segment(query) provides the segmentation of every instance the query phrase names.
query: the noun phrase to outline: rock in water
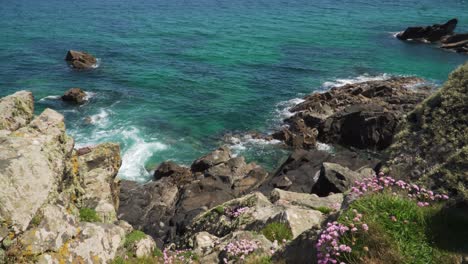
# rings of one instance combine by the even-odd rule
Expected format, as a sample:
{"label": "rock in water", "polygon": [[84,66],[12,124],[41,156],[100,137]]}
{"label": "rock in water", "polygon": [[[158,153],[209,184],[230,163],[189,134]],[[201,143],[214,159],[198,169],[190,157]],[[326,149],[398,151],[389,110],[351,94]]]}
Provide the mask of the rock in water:
{"label": "rock in water", "polygon": [[448,35],[452,35],[457,25],[458,21],[456,18],[450,20],[444,24],[440,25],[441,24],[436,24],[431,26],[421,27],[408,27],[405,31],[398,34],[397,37],[402,40],[415,39],[422,39],[431,42],[440,41],[443,37]]}
{"label": "rock in water", "polygon": [[65,92],[65,94],[60,98],[64,101],[71,102],[75,103],[80,104],[84,103],[86,100],[86,94],[82,89],[78,88],[72,88]]}
{"label": "rock in water", "polygon": [[72,50],[69,50],[65,58],[65,59],[73,68],[80,69],[88,69],[93,68],[95,67],[97,62],[96,58],[89,54],[85,52]]}

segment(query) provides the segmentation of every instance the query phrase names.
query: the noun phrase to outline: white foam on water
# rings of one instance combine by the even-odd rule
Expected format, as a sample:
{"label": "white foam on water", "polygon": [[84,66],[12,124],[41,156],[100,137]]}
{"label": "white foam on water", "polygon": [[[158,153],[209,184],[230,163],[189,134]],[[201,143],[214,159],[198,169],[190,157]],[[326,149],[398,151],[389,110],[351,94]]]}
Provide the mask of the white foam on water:
{"label": "white foam on water", "polygon": [[96,93],[92,92],[85,92],[86,95],[84,99],[87,101],[92,98],[96,96]]}
{"label": "white foam on water", "polygon": [[101,59],[100,58],[96,58],[96,62],[93,66],[92,64],[92,68],[96,69],[97,68],[101,65]]}
{"label": "white foam on water", "polygon": [[51,96],[47,96],[40,99],[39,102],[41,102],[49,100],[55,100],[60,99],[61,96],[57,95],[49,95]]}
{"label": "white foam on water", "polygon": [[155,152],[167,149],[166,145],[162,143],[157,141],[153,141],[147,142],[142,138],[138,129],[134,128],[122,133],[124,140],[128,142],[132,142],[130,147],[124,151],[122,158],[122,164],[118,176],[125,179],[137,181],[142,181],[147,180],[150,176],[149,172],[146,169],[145,165],[148,160]]}
{"label": "white foam on water", "polygon": [[99,111],[99,113],[89,116],[89,122],[94,125],[103,127],[104,126],[108,125],[109,121],[109,118],[111,111],[107,109],[103,108],[102,107]]}
{"label": "white foam on water", "polygon": [[321,87],[323,90],[327,90],[336,87],[338,87],[350,84],[361,83],[369,81],[387,80],[387,79],[391,78],[391,75],[385,73],[380,75],[374,76],[368,74],[364,74],[356,77],[355,78],[335,79],[337,80],[333,81],[324,82]]}
{"label": "white foam on water", "polygon": [[252,137],[251,135],[244,135],[242,136],[232,136],[226,139],[226,140],[229,145],[234,157],[236,157],[248,149],[257,148],[263,148],[269,145],[274,145],[279,144],[282,142],[278,140],[269,140],[253,138]]}

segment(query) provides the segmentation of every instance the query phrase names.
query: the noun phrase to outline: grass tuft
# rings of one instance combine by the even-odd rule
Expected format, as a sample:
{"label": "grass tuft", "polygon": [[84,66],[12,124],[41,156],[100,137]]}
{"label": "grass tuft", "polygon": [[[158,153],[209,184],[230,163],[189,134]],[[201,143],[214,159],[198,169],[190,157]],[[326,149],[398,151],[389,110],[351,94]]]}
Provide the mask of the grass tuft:
{"label": "grass tuft", "polygon": [[278,222],[273,222],[264,227],[261,231],[262,234],[269,240],[273,242],[273,241],[277,240],[279,242],[283,242],[281,241],[286,240],[287,241],[292,239],[293,235],[291,230],[288,225]]}
{"label": "grass tuft", "polygon": [[132,246],[132,245],[140,240],[145,238],[146,236],[147,235],[143,232],[138,230],[134,230],[126,236],[124,244],[124,247],[128,248],[128,247]]}
{"label": "grass tuft", "polygon": [[81,208],[79,211],[80,216],[80,220],[86,222],[101,222],[101,220],[94,209],[88,208]]}

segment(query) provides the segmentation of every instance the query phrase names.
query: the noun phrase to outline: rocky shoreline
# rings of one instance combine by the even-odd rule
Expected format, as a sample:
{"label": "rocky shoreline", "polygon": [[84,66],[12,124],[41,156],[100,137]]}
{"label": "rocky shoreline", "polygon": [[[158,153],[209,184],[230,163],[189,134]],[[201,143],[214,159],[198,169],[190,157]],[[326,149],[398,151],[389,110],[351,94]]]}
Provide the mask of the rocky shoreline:
{"label": "rocky shoreline", "polygon": [[[384,173],[401,180],[424,184],[431,191],[449,194],[453,203],[467,204],[466,180],[468,131],[467,125],[468,63],[453,72],[444,87],[434,92],[435,88],[416,77],[396,77],[341,86],[322,93],[314,93],[305,97],[304,101],[291,109],[293,116],[285,120],[282,130],[262,138],[280,140],[293,151],[288,159],[274,172],[270,173],[255,163],[247,163],[243,157],[234,157],[229,147],[223,146],[194,161],[188,168],[169,161],[160,164],[150,182],[141,184],[116,178],[121,162],[119,145],[109,143],[75,150],[73,139],[66,134],[62,115],[49,108],[35,118],[33,94],[24,90],[0,100],[0,263],[313,263],[325,263],[317,250],[317,241],[330,224],[344,214],[357,198],[352,191],[356,183],[384,179]],[[318,141],[336,145],[335,153],[318,150],[316,146]],[[457,258],[460,262],[465,252],[458,252]],[[433,154],[441,152],[445,159]],[[83,95],[76,89],[72,94]]]}

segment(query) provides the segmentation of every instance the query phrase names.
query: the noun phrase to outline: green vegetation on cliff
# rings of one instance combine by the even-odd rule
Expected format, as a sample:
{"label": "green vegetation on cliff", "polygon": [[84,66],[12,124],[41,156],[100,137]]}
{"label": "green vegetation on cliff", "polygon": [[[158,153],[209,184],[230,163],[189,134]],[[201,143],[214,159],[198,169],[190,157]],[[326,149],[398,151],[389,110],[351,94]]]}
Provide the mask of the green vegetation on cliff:
{"label": "green vegetation on cliff", "polygon": [[401,178],[411,177],[412,180],[418,180],[435,189],[443,189],[463,196],[466,201],[468,194],[465,188],[468,184],[468,148],[468,63],[466,63],[450,74],[448,80],[443,87],[415,108],[408,116],[399,133],[395,138],[394,143],[390,149],[390,160],[389,165],[392,175]]}

